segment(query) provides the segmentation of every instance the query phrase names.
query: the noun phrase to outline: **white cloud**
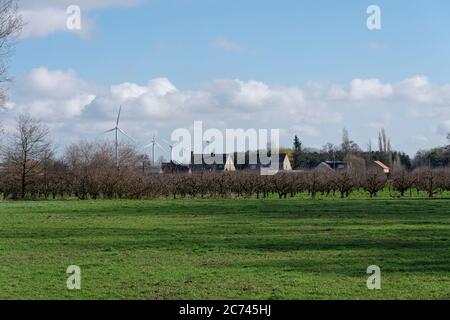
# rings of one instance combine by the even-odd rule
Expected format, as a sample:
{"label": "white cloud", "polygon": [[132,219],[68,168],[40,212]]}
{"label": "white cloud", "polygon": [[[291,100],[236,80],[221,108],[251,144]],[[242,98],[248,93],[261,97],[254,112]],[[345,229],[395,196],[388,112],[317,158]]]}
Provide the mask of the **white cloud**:
{"label": "white cloud", "polygon": [[[430,133],[434,138],[429,138],[430,143],[437,139],[441,139],[450,128],[450,109],[445,107],[447,85],[436,85],[428,81],[410,81],[415,77],[392,84],[385,84],[381,80],[371,79],[367,80],[355,79],[348,86],[327,82],[311,82],[299,87],[277,86],[255,80],[225,79],[211,81],[191,90],[180,90],[168,78],[155,78],[144,84],[127,82],[106,86],[81,78],[74,70],[49,70],[43,67],[34,69],[16,79],[10,92],[10,98],[2,115],[9,123],[19,112],[27,112],[51,125],[62,142],[74,137],[96,138],[103,131],[110,128],[115,119],[119,105],[123,105],[122,125],[130,134],[139,137],[149,132],[162,131],[167,132],[180,127],[190,127],[195,120],[202,120],[206,126],[222,129],[227,128],[283,128],[288,140],[288,135],[298,134],[313,141],[312,144],[322,144],[328,141],[339,141],[340,137],[335,134],[344,125],[350,129],[353,139],[358,140],[358,136],[354,137],[352,127],[359,128],[360,141],[365,141],[382,127],[387,127],[389,131],[398,129],[397,136],[403,135],[402,142],[413,153],[412,136],[417,128],[435,128]],[[418,117],[404,121],[410,107],[413,107]],[[423,113],[428,113],[427,123],[423,123]],[[416,137],[414,141],[418,146],[422,140]]]}
{"label": "white cloud", "polygon": [[[87,37],[93,30],[95,23],[89,16],[89,12],[99,9],[118,6],[129,6],[144,2],[139,0],[80,0],[75,2],[71,0],[42,0],[38,1],[32,0],[22,0],[20,3],[19,14],[23,17],[25,24],[21,37],[26,38],[34,37],[41,38],[57,32],[70,32],[75,33],[83,37]],[[81,10],[81,15],[82,23],[81,30],[72,31],[67,28],[67,20],[69,16],[67,13],[67,8],[74,4],[78,5]]]}
{"label": "white cloud", "polygon": [[219,125],[230,127],[260,127],[273,128],[280,127],[281,122],[304,124],[303,133],[310,135],[318,135],[313,125],[320,123],[333,123],[341,119],[341,114],[315,102],[308,103],[303,89],[296,87],[277,87],[259,81],[227,80],[216,80],[205,84],[194,90],[180,90],[167,78],[156,78],[143,85],[127,82],[107,87],[82,79],[72,70],[49,70],[45,68],[36,68],[16,80],[11,92],[11,99],[7,105],[8,117],[12,118],[20,112],[28,112],[52,125],[61,124],[69,131],[73,131],[76,123],[91,123],[90,129],[107,127],[115,117],[119,104],[124,106],[123,120],[135,129],[150,126],[154,129],[182,127],[188,126],[196,120],[201,120],[214,126]]}
{"label": "white cloud", "polygon": [[20,37],[26,38],[33,37],[43,37],[51,33],[59,31],[64,31],[66,28],[66,20],[67,18],[65,10],[62,10],[54,8],[47,8],[40,10],[24,10],[20,12],[21,15],[26,23]]}
{"label": "white cloud", "polygon": [[87,91],[91,88],[92,84],[87,81],[80,79],[74,70],[69,70],[65,71],[57,70],[51,71],[46,68],[40,67],[32,70],[17,80],[15,88],[21,95],[30,95],[36,97],[36,96],[45,98],[58,99],[68,97],[72,97]]}
{"label": "white cloud", "polygon": [[132,83],[125,83],[111,86],[111,92],[112,98],[121,102],[121,103],[125,102],[129,100],[137,99],[147,94],[150,94],[156,96],[163,96],[169,93],[177,90],[175,86],[166,78],[160,78],[158,79],[154,79],[149,82],[147,86],[142,86]]}
{"label": "white cloud", "polygon": [[349,93],[345,87],[341,85],[332,83],[328,81],[309,81],[306,85],[307,93],[310,98],[317,99],[334,101],[335,100],[343,100],[348,99]]}
{"label": "white cloud", "polygon": [[356,100],[377,99],[381,99],[388,98],[393,94],[393,87],[389,84],[384,84],[378,79],[355,79],[351,81],[349,93],[350,98]]}
{"label": "white cloud", "polygon": [[396,84],[395,88],[396,92],[401,98],[405,98],[409,100],[414,101],[426,103],[432,102],[434,98],[433,95],[433,90],[432,86],[427,77],[421,76],[416,76],[411,78],[406,79]]}
{"label": "white cloud", "polygon": [[37,117],[45,119],[50,122],[55,121],[64,121],[76,116],[81,115],[85,107],[95,99],[96,93],[100,91],[100,87],[93,83],[79,78],[73,70],[63,71],[51,71],[45,68],[36,68],[17,79],[11,93],[12,99],[8,105],[8,109],[14,113],[27,112]]}
{"label": "white cloud", "polygon": [[111,86],[109,93],[99,96],[89,107],[88,112],[92,114],[107,114],[109,109],[115,111],[114,105],[125,104],[129,112],[128,118],[136,120],[155,119],[162,121],[186,122],[197,120],[209,121],[217,119],[231,123],[236,120],[252,119],[257,112],[259,121],[270,121],[275,114],[280,118],[289,118],[290,114],[297,113],[298,119],[318,120],[320,110],[311,110],[306,107],[302,90],[297,88],[273,87],[259,81],[225,80],[216,80],[206,84],[196,90],[180,91],[166,78],[152,79],[146,86],[129,83]]}
{"label": "white cloud", "polygon": [[431,107],[426,111],[429,116],[436,116],[437,113],[444,115],[450,111],[450,84],[439,85],[432,83],[426,76],[414,76],[395,83],[386,83],[379,79],[353,79],[348,86],[327,82],[309,82],[307,86],[309,90],[308,94],[313,97],[329,101],[344,101],[370,104],[372,102],[376,102],[382,100],[388,103],[413,103],[415,109],[410,109],[410,112],[420,116],[419,106],[423,105]]}
{"label": "white cloud", "polygon": [[221,49],[228,52],[234,52],[234,53],[242,51],[242,47],[237,43],[223,37],[216,37],[212,43],[213,46],[217,48]]}
{"label": "white cloud", "polygon": [[441,85],[441,86],[431,83],[427,77],[423,76],[413,76],[415,77],[408,78],[396,84],[394,88],[398,99],[407,100],[424,104],[431,104],[440,105],[446,108],[450,108],[450,84]]}

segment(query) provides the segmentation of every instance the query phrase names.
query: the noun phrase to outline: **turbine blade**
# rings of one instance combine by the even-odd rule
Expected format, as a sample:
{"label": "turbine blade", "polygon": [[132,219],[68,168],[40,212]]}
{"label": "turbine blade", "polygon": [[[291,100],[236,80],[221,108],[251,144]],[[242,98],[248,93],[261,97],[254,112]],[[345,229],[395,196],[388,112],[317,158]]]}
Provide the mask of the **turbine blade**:
{"label": "turbine blade", "polygon": [[165,152],[168,151],[163,147],[157,142],[155,142],[155,145]]}
{"label": "turbine blade", "polygon": [[108,133],[112,132],[116,130],[116,128],[115,128],[108,130],[103,133]]}
{"label": "turbine blade", "polygon": [[119,128],[116,129],[119,130],[123,135],[127,137],[134,142],[136,141],[132,138],[121,129]]}
{"label": "turbine blade", "polygon": [[116,125],[118,127],[120,119],[121,114],[122,106],[120,106],[118,115]]}
{"label": "turbine blade", "polygon": [[173,148],[175,145],[169,142],[163,138],[160,138],[161,141],[171,148]]}

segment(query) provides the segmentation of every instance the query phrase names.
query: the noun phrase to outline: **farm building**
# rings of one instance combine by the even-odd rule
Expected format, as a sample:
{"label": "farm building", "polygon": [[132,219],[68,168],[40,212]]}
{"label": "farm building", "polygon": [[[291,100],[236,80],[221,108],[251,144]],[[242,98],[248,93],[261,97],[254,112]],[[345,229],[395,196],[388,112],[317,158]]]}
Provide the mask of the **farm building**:
{"label": "farm building", "polygon": [[[271,163],[265,164],[261,160],[259,154],[246,152],[246,153],[223,154],[217,155],[214,154],[208,155],[193,154],[190,168],[192,172],[219,171],[259,171],[270,168]],[[289,159],[286,154],[278,154],[279,170],[284,171],[292,171],[292,167]]]}
{"label": "farm building", "polygon": [[326,170],[330,171],[335,170],[345,170],[351,166],[346,162],[342,161],[326,161],[321,163],[315,168],[318,170],[322,171]]}
{"label": "farm building", "polygon": [[171,161],[172,162],[162,163],[161,166],[161,173],[166,174],[185,174],[189,173],[190,169],[188,165],[185,165]]}
{"label": "farm building", "polygon": [[210,154],[206,155],[198,154],[192,154],[191,160],[190,171],[191,173],[196,172],[204,172],[227,171],[236,171],[234,164],[234,158],[232,155],[222,154]]}
{"label": "farm building", "polygon": [[[355,167],[350,163],[345,162],[341,161],[327,161],[320,163],[316,168],[316,170],[322,172],[333,171],[337,171],[349,169],[353,167],[355,170]],[[380,161],[367,161],[365,165],[366,169],[369,169],[378,171],[387,174],[391,173],[390,172],[390,168],[386,165]]]}
{"label": "farm building", "polygon": [[324,173],[328,172],[332,172],[335,170],[332,167],[325,162],[322,162],[314,169],[319,172],[324,172]]}
{"label": "farm building", "polygon": [[380,161],[370,161],[367,165],[367,169],[369,169],[378,171],[382,173],[389,174],[390,172],[390,167],[389,167]]}

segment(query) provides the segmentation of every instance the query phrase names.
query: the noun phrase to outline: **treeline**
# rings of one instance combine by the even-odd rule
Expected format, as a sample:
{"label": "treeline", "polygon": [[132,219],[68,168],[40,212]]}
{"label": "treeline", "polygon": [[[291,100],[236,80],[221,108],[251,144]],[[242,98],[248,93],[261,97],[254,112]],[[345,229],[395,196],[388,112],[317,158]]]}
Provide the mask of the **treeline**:
{"label": "treeline", "polygon": [[410,171],[401,166],[396,166],[389,177],[376,169],[368,170],[353,165],[346,170],[336,171],[324,168],[294,172],[281,172],[273,176],[263,176],[258,173],[240,171],[228,173],[224,172],[207,172],[189,175],[159,175],[147,174],[144,165],[148,159],[133,146],[121,145],[118,150],[119,165],[117,167],[115,145],[107,142],[79,142],[68,146],[60,157],[55,157],[46,127],[29,116],[21,116],[17,122],[17,130],[6,138],[1,146],[2,158],[0,168],[0,196],[4,199],[39,199],[58,198],[101,199],[135,199],[193,197],[255,197],[262,198],[277,194],[281,199],[307,192],[313,199],[319,194],[331,196],[347,197],[356,190],[364,190],[373,198],[387,186],[403,196],[410,190],[424,191],[431,198],[437,193],[450,190],[450,168],[446,167],[435,168],[423,167]]}
{"label": "treeline", "polygon": [[410,172],[403,170],[394,172],[389,179],[385,174],[373,171],[361,172],[346,170],[335,172],[321,172],[316,170],[301,172],[281,172],[273,176],[263,176],[257,173],[245,172],[212,172],[187,175],[174,174],[166,175],[158,175],[144,174],[136,168],[123,167],[118,171],[115,166],[98,158],[94,158],[87,162],[72,164],[56,161],[45,167],[44,171],[39,170],[28,177],[25,195],[22,191],[20,176],[13,171],[2,171],[0,181],[0,193],[4,199],[18,199],[24,197],[30,199],[71,198],[75,197],[82,200],[91,199],[139,199],[193,197],[218,197],[222,198],[237,197],[250,197],[265,198],[275,194],[281,198],[293,197],[302,193],[307,193],[314,199],[318,194],[330,196],[347,197],[354,191],[362,189],[371,197],[376,197],[379,192],[387,187],[403,196],[409,192],[423,191],[431,198],[438,193],[450,191],[450,169],[437,169],[423,168]]}
{"label": "treeline", "polygon": [[[342,141],[340,145],[335,145],[329,142],[319,150],[304,147],[299,137],[295,137],[292,149],[284,149],[290,156],[294,169],[309,169],[314,168],[323,161],[332,160],[346,162],[356,166],[363,162],[368,162],[376,160],[380,161],[392,168],[397,167],[403,167],[410,170],[425,166],[436,168],[439,167],[445,167],[450,165],[450,145],[429,149],[431,150],[421,150],[412,158],[403,152],[393,150],[391,144],[391,140],[384,129],[381,129],[378,136],[378,142],[375,147],[370,140],[364,151],[357,143],[350,139],[348,131],[344,128],[342,136]],[[450,144],[450,132],[447,137]]]}

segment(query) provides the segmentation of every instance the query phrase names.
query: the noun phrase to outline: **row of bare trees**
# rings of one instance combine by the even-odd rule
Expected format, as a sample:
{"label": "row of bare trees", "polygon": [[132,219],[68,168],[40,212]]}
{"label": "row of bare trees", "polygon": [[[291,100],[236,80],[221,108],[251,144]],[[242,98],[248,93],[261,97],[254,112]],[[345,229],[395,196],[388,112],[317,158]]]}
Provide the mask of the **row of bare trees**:
{"label": "row of bare trees", "polygon": [[313,199],[319,194],[344,198],[357,190],[365,190],[370,197],[375,197],[382,190],[388,187],[402,196],[413,189],[425,192],[431,198],[437,193],[450,190],[450,168],[419,168],[412,172],[397,168],[388,178],[383,172],[363,169],[335,171],[322,169],[299,172],[282,172],[273,176],[262,176],[258,173],[241,171],[228,173],[222,172],[179,175],[158,175],[146,174],[143,165],[146,158],[130,145],[121,145],[119,149],[119,169],[115,160],[115,146],[107,142],[101,143],[79,142],[68,147],[60,157],[55,157],[49,137],[49,131],[43,124],[28,116],[22,115],[17,120],[16,130],[0,141],[1,158],[0,165],[0,196],[4,199],[30,199],[75,197],[81,199],[120,198],[137,199],[163,197],[171,198],[184,197],[268,197],[275,193],[280,199],[307,192]]}
{"label": "row of bare trees", "polygon": [[[365,190],[370,197],[375,197],[382,190],[388,187],[401,197],[413,189],[425,192],[431,198],[438,192],[450,191],[450,170],[421,168],[413,172],[402,170],[393,173],[389,180],[383,173],[373,172],[358,173],[353,171],[327,172],[312,171],[291,173],[283,172],[273,176],[262,176],[257,173],[248,172],[214,173],[154,175],[145,174],[136,167],[122,167],[119,172],[113,164],[111,158],[104,159],[95,157],[88,159],[77,158],[69,160],[46,161],[39,169],[29,176],[25,196],[32,199],[47,198],[65,198],[76,197],[80,199],[134,199],[194,197],[250,197],[265,198],[275,194],[280,198],[292,197],[304,193],[314,198],[319,194],[328,196],[347,197],[356,190]],[[0,175],[0,192],[3,198],[19,199],[23,197],[22,176],[15,170],[4,170]]]}

